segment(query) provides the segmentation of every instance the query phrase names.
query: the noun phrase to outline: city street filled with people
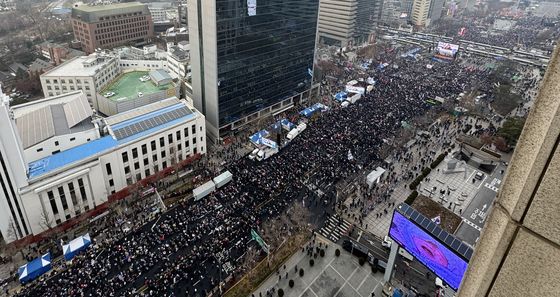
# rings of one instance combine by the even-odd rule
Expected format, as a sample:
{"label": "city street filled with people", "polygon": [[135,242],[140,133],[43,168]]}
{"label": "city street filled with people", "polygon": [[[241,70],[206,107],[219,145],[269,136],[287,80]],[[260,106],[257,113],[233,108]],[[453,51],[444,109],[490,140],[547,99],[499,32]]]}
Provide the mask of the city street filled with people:
{"label": "city street filled with people", "polygon": [[[477,86],[490,88],[492,69],[467,67],[459,61],[447,63],[434,62],[425,58],[400,57],[411,48],[386,45],[372,58],[349,62],[342,59],[335,61],[338,74],[335,79],[324,79],[324,97],[330,108],[307,120],[308,127],[303,133],[283,147],[279,153],[261,162],[246,158],[227,157],[223,166],[233,174],[233,181],[202,200],[182,203],[124,235],[109,228],[100,232],[104,239],[95,240],[94,246],[52,274],[25,286],[16,296],[131,296],[141,293],[147,296],[205,296],[229,275],[239,276],[243,271],[240,258],[251,244],[251,229],[259,230],[262,223],[283,214],[292,203],[300,201],[318,216],[324,217],[334,209],[335,192],[329,190],[320,197],[306,186],[312,173],[313,183],[333,185],[346,180],[365,168],[374,168],[384,162],[379,152],[384,144],[397,137],[403,123],[412,123],[432,110],[439,112],[441,108],[425,102],[436,97],[452,98]],[[355,103],[343,108],[336,102],[330,102],[333,94],[343,90],[347,80],[371,77],[376,81],[374,89]],[[404,150],[394,154],[397,159],[409,159],[412,152]],[[414,167],[409,169],[408,180],[416,175],[421,167]],[[371,65],[363,70],[356,66],[369,59]],[[370,193],[373,202],[385,193]],[[392,181],[400,181],[403,177],[389,175]],[[429,162],[435,156],[429,155],[422,162]],[[376,66],[382,63],[388,64],[383,69]],[[229,154],[237,155],[234,148]],[[368,207],[367,211],[373,211],[374,207]],[[332,77],[335,73],[324,73]]]}

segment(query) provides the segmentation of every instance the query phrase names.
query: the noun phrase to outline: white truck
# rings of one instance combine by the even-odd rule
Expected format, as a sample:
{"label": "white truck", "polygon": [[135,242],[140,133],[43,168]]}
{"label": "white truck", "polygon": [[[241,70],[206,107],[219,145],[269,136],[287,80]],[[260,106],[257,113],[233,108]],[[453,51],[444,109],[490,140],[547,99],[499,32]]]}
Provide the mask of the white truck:
{"label": "white truck", "polygon": [[267,147],[259,150],[256,156],[256,158],[258,161],[262,161],[267,159],[273,155],[277,153],[278,153],[279,149],[277,148],[273,148]]}
{"label": "white truck", "polygon": [[292,140],[297,136],[299,135],[299,130],[296,128],[293,129],[288,133],[286,137],[288,140]]}

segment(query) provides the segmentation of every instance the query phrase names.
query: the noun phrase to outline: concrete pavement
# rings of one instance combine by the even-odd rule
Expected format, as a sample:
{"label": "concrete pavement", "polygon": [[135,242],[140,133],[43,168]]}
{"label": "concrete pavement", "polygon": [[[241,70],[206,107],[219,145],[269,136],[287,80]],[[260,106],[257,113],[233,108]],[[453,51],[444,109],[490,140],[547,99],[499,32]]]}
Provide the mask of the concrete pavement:
{"label": "concrete pavement", "polygon": [[[280,269],[279,275],[274,274],[267,279],[253,294],[255,296],[267,296],[266,291],[274,288],[276,293],[272,296],[278,296],[277,292],[281,287],[287,297],[325,297],[329,296],[344,297],[370,297],[372,292],[375,292],[375,296],[382,296],[383,274],[379,272],[375,274],[372,273],[370,266],[367,262],[363,266],[359,266],[358,259],[335,244],[329,242],[329,246],[326,250],[325,257],[318,257],[314,259],[315,263],[311,268],[309,264],[309,256],[305,253],[299,252],[292,256],[286,263],[286,269]],[[298,270],[303,267],[305,276],[301,277],[295,273],[295,267],[297,264]],[[341,252],[340,257],[335,257],[335,251],[338,248]],[[290,279],[294,279],[294,287],[290,289],[289,284]],[[322,238],[318,235],[316,240],[321,240]],[[288,271],[288,278],[284,277]],[[281,274],[282,279],[278,280]],[[327,243],[327,239],[322,239]]]}

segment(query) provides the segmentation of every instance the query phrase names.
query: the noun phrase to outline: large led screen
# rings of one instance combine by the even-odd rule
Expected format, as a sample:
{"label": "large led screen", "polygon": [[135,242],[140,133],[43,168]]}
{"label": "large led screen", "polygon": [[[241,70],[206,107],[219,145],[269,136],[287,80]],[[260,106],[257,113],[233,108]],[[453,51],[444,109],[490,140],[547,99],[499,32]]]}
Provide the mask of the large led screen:
{"label": "large led screen", "polygon": [[439,58],[445,59],[452,60],[454,59],[459,49],[459,45],[448,43],[442,42],[438,42],[437,48],[435,50],[435,56]]}
{"label": "large led screen", "polygon": [[467,262],[424,230],[395,210],[389,233],[389,236],[427,267],[456,291],[458,289],[468,265]]}

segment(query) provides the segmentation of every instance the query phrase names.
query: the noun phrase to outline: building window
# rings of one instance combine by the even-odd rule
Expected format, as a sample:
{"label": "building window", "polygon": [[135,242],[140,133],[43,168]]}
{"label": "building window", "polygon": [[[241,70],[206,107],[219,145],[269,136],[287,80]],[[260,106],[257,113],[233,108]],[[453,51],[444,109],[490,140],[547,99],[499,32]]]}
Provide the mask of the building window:
{"label": "building window", "polygon": [[126,180],[127,184],[128,185],[132,185],[132,178],[128,177]]}
{"label": "building window", "polygon": [[76,195],[74,187],[73,182],[69,182],[71,183],[68,183],[69,192],[72,202],[74,206],[74,207],[78,206],[77,196]]}
{"label": "building window", "polygon": [[196,137],[192,138],[193,145],[197,144],[196,143]]}
{"label": "building window", "polygon": [[193,154],[197,154],[197,147],[194,147],[193,150]]}
{"label": "building window", "polygon": [[185,138],[188,137],[188,128],[184,128],[184,136]]}
{"label": "building window", "polygon": [[123,152],[122,154],[122,158],[123,162],[124,163],[128,162],[128,156],[127,152]]}
{"label": "building window", "polygon": [[190,144],[188,140],[186,140],[185,143],[185,149],[188,149]]}
{"label": "building window", "polygon": [[180,131],[177,131],[176,134],[176,138],[178,141],[181,140],[181,135]]}
{"label": "building window", "polygon": [[138,181],[142,180],[141,174],[139,173],[137,173],[136,176],[136,180]]}
{"label": "building window", "polygon": [[145,175],[146,177],[150,176],[150,170],[148,169],[145,170]]}
{"label": "building window", "polygon": [[135,162],[134,165],[134,169],[137,170],[140,168],[139,162]]}
{"label": "building window", "polygon": [[168,136],[168,142],[169,144],[173,143],[173,136],[174,135],[170,134]]}
{"label": "building window", "polygon": [[42,152],[43,150],[43,148],[40,148],[35,151],[39,152]]}
{"label": "building window", "polygon": [[164,147],[165,145],[164,139],[162,136],[159,140],[160,144],[160,147]]}
{"label": "building window", "polygon": [[54,155],[60,152],[60,150],[56,150],[52,152],[52,155]]}
{"label": "building window", "polygon": [[134,159],[138,158],[138,152],[137,148],[133,148],[132,150],[132,154],[133,158]]}
{"label": "building window", "polygon": [[182,144],[180,142],[177,146],[177,150],[180,152],[182,148]]}
{"label": "building window", "polygon": [[59,188],[58,186],[58,191],[62,205],[64,210],[68,210],[68,206],[67,202],[65,198],[65,195],[64,190],[62,186],[60,186]]}
{"label": "building window", "polygon": [[163,161],[162,163],[162,167],[163,169],[167,168],[167,164],[166,161]]}
{"label": "building window", "polygon": [[109,186],[112,187],[114,186],[114,180],[113,179],[109,179]]}
{"label": "building window", "polygon": [[83,181],[83,179],[81,178],[78,179],[78,184],[81,197],[82,197],[82,201],[87,203],[87,197]]}
{"label": "building window", "polygon": [[53,192],[52,191],[48,191],[47,193],[50,204],[52,210],[54,215],[56,215],[58,214],[58,210],[54,196]]}
{"label": "building window", "polygon": [[106,166],[106,171],[108,175],[112,175],[112,169],[110,163],[107,163]]}
{"label": "building window", "polygon": [[128,166],[126,166],[124,167],[125,173],[126,174],[130,173],[130,167]]}
{"label": "building window", "polygon": [[164,158],[166,157],[166,152],[167,151],[163,150],[161,152],[161,157]]}
{"label": "building window", "polygon": [[153,158],[153,162],[157,162],[157,154],[154,154],[152,160]]}
{"label": "building window", "polygon": [[147,146],[148,145],[144,144],[141,146],[142,154],[145,155],[147,154]]}
{"label": "building window", "polygon": [[58,143],[60,142],[56,141],[54,142],[55,146],[58,146],[60,144]]}
{"label": "building window", "polygon": [[75,141],[75,137],[71,137],[70,140],[71,141]]}
{"label": "building window", "polygon": [[195,134],[196,132],[196,126],[194,125],[192,125],[191,130],[191,134]]}

